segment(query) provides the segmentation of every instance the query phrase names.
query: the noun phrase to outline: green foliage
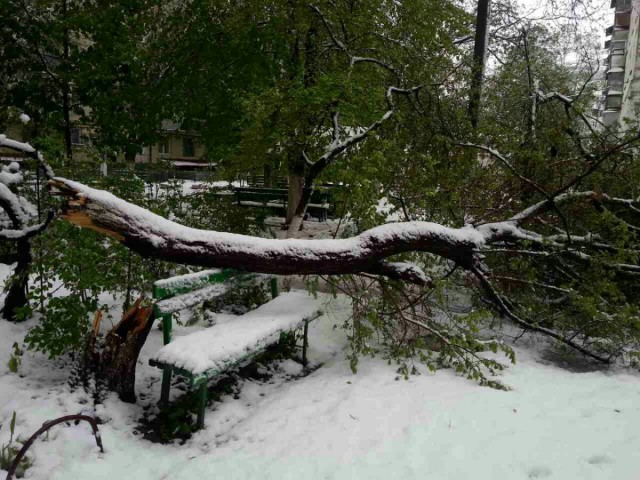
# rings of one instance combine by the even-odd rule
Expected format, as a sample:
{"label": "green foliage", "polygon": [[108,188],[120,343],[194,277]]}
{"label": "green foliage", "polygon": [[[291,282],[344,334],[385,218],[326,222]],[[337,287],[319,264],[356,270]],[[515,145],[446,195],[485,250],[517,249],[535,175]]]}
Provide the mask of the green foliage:
{"label": "green foliage", "polygon": [[[6,10],[16,12],[0,33],[0,50],[6,57],[0,68],[8,88],[0,90],[0,102],[26,110],[40,129],[36,144],[61,156],[61,141],[54,136],[62,124],[59,86],[73,84],[75,100],[86,106],[81,118],[95,127],[103,157],[125,152],[128,157],[157,138],[162,120],[173,119],[185,130],[197,129],[210,157],[229,179],[238,173],[302,176],[310,170],[304,158],[318,159],[331,141],[332,113],[339,111],[342,135],[378,120],[388,108],[384,93],[389,86],[424,86],[417,97],[396,100],[393,118],[366,141],[344,152],[318,179],[343,185],[334,194],[347,236],[391,220],[425,220],[453,227],[505,219],[566,186],[568,180],[589,171],[596,158],[607,161],[575,186],[624,198],[638,198],[640,168],[636,152],[611,149],[616,143],[633,145],[635,130],[614,138],[611,131],[593,131],[579,119],[590,108],[592,85],[581,88],[590,75],[588,59],[568,69],[565,48],[571,35],[529,23],[512,22],[510,5],[495,14],[492,27],[509,41],[494,41],[492,52],[499,60],[487,74],[480,129],[470,129],[467,116],[468,52],[453,41],[467,33],[472,19],[455,1],[322,1],[315,5],[322,14],[298,0],[232,3],[219,1],[161,4],[145,1],[104,4],[99,10],[79,1],[25,12],[12,0]],[[613,357],[621,352],[636,363],[640,332],[637,278],[624,267],[639,265],[638,212],[595,200],[588,205],[573,205],[549,212],[525,226],[537,235],[554,236],[554,241],[505,245],[480,257],[500,295],[517,314]],[[431,369],[448,367],[483,384],[497,386],[487,375],[502,368],[488,353],[514,354],[503,343],[483,337],[490,318],[480,310],[446,317],[446,289],[469,290],[468,278],[458,272],[421,300],[392,282],[368,285],[349,276],[331,287],[347,292],[354,300],[354,317],[345,324],[351,344],[350,363],[355,372],[361,356],[384,355],[405,376],[416,370],[411,363],[419,359]],[[46,234],[34,240],[34,285],[30,305],[21,315],[37,311],[43,319],[27,338],[29,346],[56,355],[80,346],[93,308],[105,308],[103,293],[124,294],[126,304],[173,268],[159,261],[147,260],[96,234],[56,221]],[[148,188],[135,174],[97,179],[77,165],[62,165],[71,178],[86,181],[180,223],[200,228],[251,234],[263,233],[264,211],[249,213],[212,188],[185,198],[179,181]],[[446,277],[452,267],[420,253],[393,259],[414,262],[439,277]],[[533,103],[535,86],[572,96],[571,112],[557,101]],[[507,156],[510,166],[458,146],[466,141],[489,145]],[[265,291],[232,292],[225,302],[251,308],[264,300]],[[394,67],[396,73],[371,63],[350,64],[349,55],[372,56]],[[74,44],[66,54],[59,50],[68,32],[87,40],[86,49]],[[33,52],[45,51],[55,62],[40,62]],[[48,299],[60,287],[66,296]]]}
{"label": "green foliage", "polygon": [[48,300],[44,314],[39,323],[31,329],[25,338],[26,343],[30,349],[47,353],[52,358],[80,347],[89,328],[89,313],[95,310],[97,305],[95,301],[84,302],[76,296],[68,296],[66,297],[53,297]]}
{"label": "green foliage", "polygon": [[11,352],[8,364],[9,371],[13,373],[17,373],[21,363],[21,357],[24,352],[20,348],[16,341],[12,346],[14,352]]}
{"label": "green foliage", "polygon": [[[13,437],[14,438],[16,419],[16,412],[14,411],[9,424],[10,437],[8,443],[0,445],[0,470],[7,470],[9,469],[20,450],[19,444],[18,440],[14,445]],[[30,458],[25,455],[19,464],[16,470],[16,477],[20,478],[28,468],[32,466],[33,462]],[[0,429],[2,426],[0,423]]]}
{"label": "green foliage", "polygon": [[[54,221],[46,231],[33,241],[32,285],[29,292],[30,304],[19,312],[20,319],[36,315],[41,321],[30,330],[25,340],[28,347],[54,357],[82,348],[94,313],[98,308],[109,318],[119,318],[120,312],[112,310],[110,298],[124,298],[124,311],[139,295],[150,293],[154,280],[177,274],[186,273],[186,269],[153,259],[146,259],[132,252],[120,244],[95,232],[79,228],[65,221]],[[159,186],[167,188],[150,189],[135,173],[96,178],[96,166],[86,165],[84,171],[75,165],[73,174],[79,179],[110,191],[122,198],[189,226],[247,233],[256,231],[255,222],[248,217],[250,212],[231,204],[230,200],[211,192],[183,195],[181,181],[174,181]],[[263,292],[259,287],[247,288],[235,294],[234,302],[243,300],[247,308],[263,302]]]}
{"label": "green foliage", "polygon": [[383,280],[368,280],[355,277],[344,277],[335,281],[336,288],[352,298],[353,314],[341,327],[346,330],[350,348],[348,357],[352,371],[356,374],[360,358],[380,356],[396,367],[398,374],[405,378],[419,372],[416,362],[421,363],[433,372],[443,368],[453,369],[457,374],[486,386],[501,389],[509,388],[495,378],[504,368],[504,364],[494,358],[499,353],[503,354],[511,363],[515,363],[514,351],[496,336],[480,335],[481,330],[488,328],[492,318],[488,311],[472,308],[464,314],[452,314],[448,297],[456,286],[447,282],[441,282],[429,296],[419,295],[397,283]]}
{"label": "green foliage", "polygon": [[235,314],[243,314],[256,308],[268,302],[271,298],[269,283],[263,280],[253,281],[254,280],[245,281],[241,278],[234,281],[234,285],[227,292],[211,301],[205,302],[204,308],[214,311],[224,311]]}

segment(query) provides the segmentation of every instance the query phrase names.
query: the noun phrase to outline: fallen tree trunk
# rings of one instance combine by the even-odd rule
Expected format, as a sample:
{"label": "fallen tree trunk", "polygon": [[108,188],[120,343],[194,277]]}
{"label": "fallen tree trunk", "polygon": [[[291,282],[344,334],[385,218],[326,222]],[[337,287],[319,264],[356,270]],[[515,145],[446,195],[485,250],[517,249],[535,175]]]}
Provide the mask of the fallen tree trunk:
{"label": "fallen tree trunk", "polygon": [[[498,311],[522,327],[547,335],[592,358],[608,364],[612,357],[594,352],[576,342],[575,336],[565,337],[516,315],[493,286],[487,275],[490,270],[483,260],[485,252],[513,252],[520,248],[544,255],[560,255],[588,267],[595,258],[579,248],[602,248],[602,244],[593,238],[558,234],[545,236],[523,228],[524,224],[561,205],[578,202],[609,202],[636,209],[636,200],[619,199],[591,191],[562,193],[533,205],[502,221],[452,228],[429,222],[397,222],[376,227],[352,238],[335,240],[269,239],[185,227],[105,192],[62,178],[54,178],[49,183],[70,200],[63,218],[77,225],[110,235],[141,255],[178,263],[211,267],[226,267],[255,272],[277,274],[307,274],[332,275],[369,273],[423,285],[433,284],[416,265],[386,261],[387,257],[406,252],[425,252],[448,259],[474,278]],[[640,265],[610,263],[603,266],[619,275],[640,275]]]}
{"label": "fallen tree trunk", "polygon": [[266,239],[222,232],[199,230],[180,225],[122,200],[107,192],[94,189],[73,181],[57,178],[49,183],[70,199],[64,218],[77,225],[97,231],[115,238],[129,248],[146,257],[154,257],[173,262],[206,267],[231,268],[261,273],[282,274],[320,274],[333,275],[367,272],[423,285],[431,282],[419,269],[411,265],[385,262],[386,258],[400,253],[416,251],[428,252],[451,259],[462,265],[470,265],[473,261],[473,250],[485,241],[483,235],[471,227],[455,229],[428,222],[410,222],[382,225],[353,238],[333,240]]}

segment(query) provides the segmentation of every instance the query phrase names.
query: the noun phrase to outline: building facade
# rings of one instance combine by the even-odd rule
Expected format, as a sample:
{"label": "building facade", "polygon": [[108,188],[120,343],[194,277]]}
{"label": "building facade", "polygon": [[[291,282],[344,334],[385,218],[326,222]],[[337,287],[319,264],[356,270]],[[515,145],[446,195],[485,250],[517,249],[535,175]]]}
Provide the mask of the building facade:
{"label": "building facade", "polygon": [[162,122],[161,134],[162,136],[159,142],[153,145],[145,146],[142,152],[136,156],[136,163],[154,163],[166,161],[170,162],[173,167],[180,169],[197,169],[210,167],[209,162],[204,158],[205,154],[205,149],[199,140],[200,134],[196,131],[189,129],[184,129],[181,124],[167,120]]}
{"label": "building facade", "polygon": [[604,45],[607,55],[605,60],[606,84],[601,94],[597,108],[602,122],[605,126],[612,126],[617,124],[624,128],[631,123],[637,123],[640,116],[640,48],[639,44],[640,14],[640,0],[612,0],[611,7],[615,9],[614,14],[614,22],[606,31],[608,38]]}

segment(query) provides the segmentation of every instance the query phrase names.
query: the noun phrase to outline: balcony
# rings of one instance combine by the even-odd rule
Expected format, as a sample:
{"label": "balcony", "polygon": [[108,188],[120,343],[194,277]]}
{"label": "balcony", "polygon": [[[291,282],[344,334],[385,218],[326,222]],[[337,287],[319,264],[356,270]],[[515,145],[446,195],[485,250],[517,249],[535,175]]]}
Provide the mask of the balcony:
{"label": "balcony", "polygon": [[610,49],[612,54],[625,54],[626,52],[626,45],[627,41],[625,40],[610,40],[609,43]]}
{"label": "balcony", "polygon": [[630,11],[626,12],[620,12],[616,11],[615,16],[614,25],[617,27],[625,28],[629,29],[631,13]]}
{"label": "balcony", "polygon": [[632,8],[632,0],[612,0],[610,6],[610,8],[615,8],[616,12],[621,11],[630,11]]}
{"label": "balcony", "polygon": [[605,110],[602,114],[603,124],[606,126],[610,126],[614,124],[618,121],[620,114],[621,113],[617,110]]}
{"label": "balcony", "polygon": [[620,68],[624,69],[626,57],[624,54],[618,53],[612,53],[608,58],[608,62],[607,62],[609,67],[608,71],[614,70]]}
{"label": "balcony", "polygon": [[620,110],[622,103],[622,90],[607,90],[606,106],[606,110]]}
{"label": "balcony", "polygon": [[[605,31],[607,37],[613,35],[615,39],[616,32],[628,32],[629,28],[629,20],[630,16],[629,14],[625,14],[626,17],[629,17],[625,20],[622,16],[620,21],[626,21],[626,25],[622,24],[616,24],[609,26]],[[619,19],[616,17],[616,21]]]}

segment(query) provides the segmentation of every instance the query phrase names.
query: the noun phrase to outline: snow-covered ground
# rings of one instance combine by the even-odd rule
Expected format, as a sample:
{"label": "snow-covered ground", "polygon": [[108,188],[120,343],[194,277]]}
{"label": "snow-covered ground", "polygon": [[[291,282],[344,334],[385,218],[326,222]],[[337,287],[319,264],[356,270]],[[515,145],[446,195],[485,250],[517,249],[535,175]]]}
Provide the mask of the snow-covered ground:
{"label": "snow-covered ground", "polygon": [[[55,427],[29,451],[35,462],[25,475],[32,479],[126,479],[145,480],[206,478],[243,479],[441,479],[593,479],[640,480],[640,376],[623,370],[576,373],[547,360],[549,356],[520,340],[516,346],[519,363],[506,371],[501,379],[513,389],[509,393],[481,387],[446,370],[397,380],[393,369],[380,359],[362,359],[358,374],[352,375],[343,352],[347,340],[339,326],[350,311],[345,299],[330,302],[325,315],[310,325],[310,362],[321,366],[307,376],[299,376],[302,366],[291,359],[264,366],[270,379],[242,381],[237,399],[230,395],[209,405],[205,428],[183,444],[164,445],[148,442],[136,430],[146,408],[153,408],[159,397],[161,371],[148,365],[148,358],[162,346],[161,332],[154,328],[141,354],[137,380],[138,404],[124,404],[112,395],[96,406],[84,391],[68,387],[68,364],[60,360],[54,362],[39,354],[25,353],[18,374],[9,373],[7,363],[13,341],[20,342],[31,324],[13,324],[0,320],[0,445],[8,439],[8,422],[13,411],[17,411],[17,433],[25,439],[47,419],[80,412],[98,416],[104,422],[100,427],[106,453],[100,454],[87,424]],[[199,327],[176,327],[174,335],[183,335]],[[234,321],[227,316],[221,315],[220,321]]]}

